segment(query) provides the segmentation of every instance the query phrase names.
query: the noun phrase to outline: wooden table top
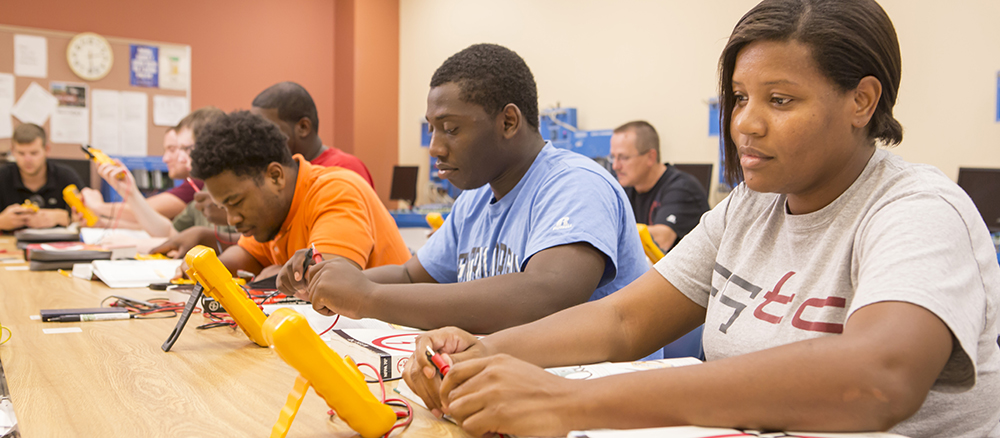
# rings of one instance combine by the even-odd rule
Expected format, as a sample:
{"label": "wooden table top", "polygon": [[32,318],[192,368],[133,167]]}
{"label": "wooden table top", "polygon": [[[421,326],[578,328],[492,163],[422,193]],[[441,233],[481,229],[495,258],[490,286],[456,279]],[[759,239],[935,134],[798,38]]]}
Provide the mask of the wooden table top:
{"label": "wooden table top", "polygon": [[[54,271],[34,272],[5,269],[18,264],[2,264],[0,270],[0,322],[12,330],[12,338],[0,347],[0,355],[21,436],[120,436],[124,437],[181,436],[268,436],[298,373],[279,358],[271,349],[255,346],[241,331],[225,328],[198,330],[194,328],[208,320],[194,314],[170,352],[165,354],[160,347],[174,328],[178,318],[155,320],[123,320],[74,323],[46,323],[29,318],[41,309],[99,307],[101,300],[113,294],[142,299],[165,297],[165,293],[141,289],[109,289],[101,282],[69,278]],[[340,418],[329,419],[324,401],[310,389],[287,436],[356,437]],[[457,425],[436,419],[425,409],[415,406],[414,422],[405,430],[392,436],[419,437],[468,437]],[[80,333],[44,334],[42,329],[80,327]],[[14,250],[13,238],[0,236],[0,249]],[[370,386],[378,396],[378,384]]]}

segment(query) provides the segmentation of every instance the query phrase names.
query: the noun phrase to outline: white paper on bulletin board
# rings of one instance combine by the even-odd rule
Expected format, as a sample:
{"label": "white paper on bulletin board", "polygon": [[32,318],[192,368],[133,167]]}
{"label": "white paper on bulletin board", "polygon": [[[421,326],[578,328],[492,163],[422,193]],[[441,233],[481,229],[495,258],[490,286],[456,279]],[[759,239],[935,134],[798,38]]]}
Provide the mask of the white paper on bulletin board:
{"label": "white paper on bulletin board", "polygon": [[94,89],[91,96],[91,110],[92,115],[91,124],[91,145],[111,155],[120,155],[119,120],[120,93],[116,90]]}
{"label": "white paper on bulletin board", "polygon": [[190,113],[190,105],[188,99],[182,96],[174,96],[154,95],[153,113],[154,125],[159,126],[176,126],[184,117]]}
{"label": "white paper on bulletin board", "polygon": [[6,73],[0,73],[0,138],[10,138],[12,134],[12,128],[11,109],[14,103],[14,97],[15,93],[14,84],[14,75]]}
{"label": "white paper on bulletin board", "polygon": [[129,156],[147,156],[148,136],[148,95],[143,92],[136,92],[122,91],[120,95],[119,119],[120,139],[120,155]]}
{"label": "white paper on bulletin board", "polygon": [[40,78],[47,78],[47,62],[48,58],[47,49],[47,38],[40,36],[24,35],[18,34],[14,36],[14,73],[16,76]]}
{"label": "white paper on bulletin board", "polygon": [[76,83],[57,82],[53,81],[49,85],[52,95],[58,99],[58,105],[50,120],[50,138],[53,143],[85,144],[89,142],[89,130],[88,124],[89,114],[87,102],[88,100],[89,88],[86,84]]}
{"label": "white paper on bulletin board", "polygon": [[11,113],[22,122],[43,125],[53,113],[58,105],[58,100],[44,88],[35,82],[32,82],[11,110]]}
{"label": "white paper on bulletin board", "polygon": [[191,69],[190,48],[187,46],[182,47],[170,46],[161,46],[159,49],[159,86],[161,89],[182,90],[188,90],[190,86]]}

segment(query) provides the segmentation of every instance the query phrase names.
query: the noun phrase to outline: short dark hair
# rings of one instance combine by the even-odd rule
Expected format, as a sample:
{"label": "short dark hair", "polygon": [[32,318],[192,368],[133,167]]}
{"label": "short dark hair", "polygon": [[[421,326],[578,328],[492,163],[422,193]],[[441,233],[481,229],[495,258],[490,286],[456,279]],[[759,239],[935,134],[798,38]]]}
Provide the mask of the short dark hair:
{"label": "short dark hair", "polygon": [[183,118],[173,129],[178,133],[185,128],[192,130],[193,137],[197,140],[205,126],[215,118],[225,115],[225,112],[218,108],[213,106],[206,106],[192,112]]}
{"label": "short dark hair", "polygon": [[488,114],[495,117],[508,104],[514,104],[519,108],[530,126],[537,130],[539,129],[538,101],[536,83],[530,70],[522,58],[513,51],[502,46],[494,44],[475,44],[449,57],[433,74],[430,85],[431,89],[447,83],[456,83],[461,90],[460,99],[465,102],[476,104],[484,108]]}
{"label": "short dark hair", "polygon": [[239,176],[251,176],[259,180],[270,163],[275,162],[288,166],[294,166],[294,162],[286,144],[286,139],[279,127],[262,117],[247,111],[236,111],[216,118],[205,125],[191,153],[192,175],[196,178],[204,180],[220,174],[228,170]]}
{"label": "short dark hair", "polygon": [[43,128],[36,124],[30,123],[22,123],[15,128],[12,134],[12,143],[22,145],[29,144],[35,141],[36,139],[41,138],[43,147],[47,144],[47,139],[46,134]]}
{"label": "short dark hair", "polygon": [[903,128],[893,116],[892,110],[897,98],[901,74],[901,55],[895,30],[887,14],[874,0],[764,0],[742,17],[736,25],[720,58],[720,99],[722,103],[720,114],[725,154],[725,174],[727,182],[734,185],[743,180],[737,149],[730,134],[732,113],[735,103],[732,82],[737,55],[745,47],[754,41],[797,41],[808,46],[820,72],[843,91],[855,89],[863,77],[874,76],[882,85],[880,100],[868,125],[868,137],[887,145],[896,145],[902,141]]}
{"label": "short dark hair", "polygon": [[279,119],[294,125],[304,117],[309,119],[314,133],[318,132],[318,113],[314,101],[304,87],[296,83],[286,81],[271,86],[258,94],[252,102],[252,106],[264,109],[277,109]]}
{"label": "short dark hair", "polygon": [[657,161],[661,161],[660,148],[660,143],[658,134],[654,127],[649,122],[642,120],[628,122],[614,129],[613,133],[622,133],[630,131],[636,133],[636,148],[639,154],[643,154],[652,149],[656,151]]}

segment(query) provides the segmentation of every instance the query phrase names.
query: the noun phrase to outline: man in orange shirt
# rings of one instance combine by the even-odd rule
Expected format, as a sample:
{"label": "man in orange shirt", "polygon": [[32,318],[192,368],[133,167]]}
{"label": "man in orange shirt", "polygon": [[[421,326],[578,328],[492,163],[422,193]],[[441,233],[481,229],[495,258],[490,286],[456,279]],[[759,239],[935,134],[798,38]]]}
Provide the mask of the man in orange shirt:
{"label": "man in orange shirt", "polygon": [[258,115],[245,111],[238,111],[216,119],[206,127],[191,155],[192,175],[205,181],[205,187],[215,201],[226,209],[228,220],[242,235],[237,245],[231,246],[220,255],[220,259],[231,272],[242,270],[258,274],[271,265],[279,269],[295,251],[313,244],[324,259],[343,258],[360,269],[405,262],[410,256],[394,221],[371,187],[355,172],[337,167],[324,167],[312,165],[300,155],[292,156],[286,145],[286,138],[277,126]]}

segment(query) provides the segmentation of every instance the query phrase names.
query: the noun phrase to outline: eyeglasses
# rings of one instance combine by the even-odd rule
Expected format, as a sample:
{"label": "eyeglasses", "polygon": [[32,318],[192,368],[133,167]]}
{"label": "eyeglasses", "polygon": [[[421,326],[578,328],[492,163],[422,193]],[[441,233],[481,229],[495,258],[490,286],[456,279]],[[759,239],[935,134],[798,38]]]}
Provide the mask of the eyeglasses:
{"label": "eyeglasses", "polygon": [[174,153],[179,152],[183,152],[189,156],[195,145],[191,144],[192,145],[181,146],[177,146],[171,145],[165,147],[165,152]]}
{"label": "eyeglasses", "polygon": [[654,150],[655,149],[651,148],[633,155],[608,155],[606,158],[612,165],[616,162],[626,163],[632,159],[641,156],[645,155]]}
{"label": "eyeglasses", "polygon": [[617,162],[625,163],[639,155],[637,154],[635,155],[610,155],[606,158],[613,164]]}
{"label": "eyeglasses", "polygon": [[654,149],[650,149],[644,152],[632,155],[610,155],[606,157],[612,165],[616,162],[626,163],[632,159],[646,154]]}

